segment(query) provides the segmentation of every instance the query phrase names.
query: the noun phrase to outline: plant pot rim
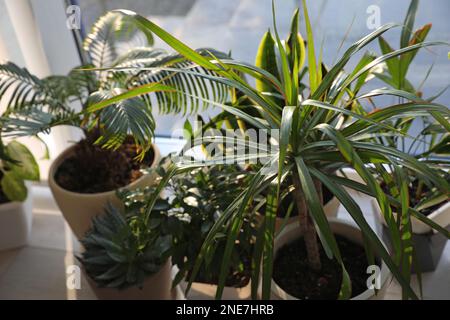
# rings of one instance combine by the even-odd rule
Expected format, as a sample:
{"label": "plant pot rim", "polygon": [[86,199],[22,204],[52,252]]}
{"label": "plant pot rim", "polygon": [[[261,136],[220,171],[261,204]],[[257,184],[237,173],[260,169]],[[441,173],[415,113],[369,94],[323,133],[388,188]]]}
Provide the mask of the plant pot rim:
{"label": "plant pot rim", "polygon": [[[271,291],[278,293],[282,292],[286,300],[299,300],[299,298],[293,296],[288,293],[277,284],[272,277],[271,282]],[[380,259],[381,261],[381,279],[380,283],[381,287],[378,291],[380,292],[384,286],[386,282],[390,276],[390,271],[384,261]],[[353,228],[359,232],[361,232],[360,228],[356,224],[349,221],[344,220],[332,217],[327,220],[333,224],[341,224]],[[366,300],[370,298],[375,295],[375,289],[368,289],[358,295],[351,298],[350,300]],[[275,239],[275,242],[288,233],[292,232],[300,227],[296,224],[290,224],[285,227],[277,236]],[[386,244],[381,240],[381,241],[386,249],[387,250]],[[276,256],[276,251],[274,254],[274,261]],[[345,236],[346,235],[340,235]]]}
{"label": "plant pot rim", "polygon": [[[224,286],[223,293],[221,299],[224,300],[249,299],[251,296],[251,279],[246,286],[240,287]],[[199,282],[193,281],[190,290],[186,295],[189,299],[189,297],[192,292],[199,291],[201,295],[207,296],[214,299],[218,284],[210,284]],[[184,292],[188,285],[189,281],[184,278],[179,284],[183,291]],[[211,294],[205,292],[205,288],[206,290],[211,289]]]}
{"label": "plant pot rim", "polygon": [[[146,178],[146,175],[141,176],[141,177],[129,184],[117,189],[103,192],[95,193],[81,193],[72,191],[65,189],[58,184],[54,178],[54,176],[61,163],[69,156],[74,153],[73,151],[76,145],[74,144],[66,149],[59,155],[55,158],[50,167],[49,172],[48,178],[49,184],[53,188],[57,190],[62,193],[64,193],[82,198],[95,198],[101,196],[107,196],[115,194],[116,190],[119,190],[125,188],[132,188],[140,183],[144,179]],[[160,153],[159,149],[155,143],[152,143],[152,147],[154,152],[154,158],[153,162],[149,168],[154,168],[158,165],[158,160],[160,157]]]}

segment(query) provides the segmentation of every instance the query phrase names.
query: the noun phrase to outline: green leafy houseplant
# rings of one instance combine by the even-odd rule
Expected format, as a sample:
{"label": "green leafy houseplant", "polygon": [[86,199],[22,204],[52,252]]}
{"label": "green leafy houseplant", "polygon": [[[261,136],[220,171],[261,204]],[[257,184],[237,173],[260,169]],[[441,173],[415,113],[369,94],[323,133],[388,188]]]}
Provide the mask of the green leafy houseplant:
{"label": "green leafy houseplant", "polygon": [[[388,146],[398,148],[404,152],[411,153],[417,160],[434,167],[436,171],[448,182],[450,178],[448,173],[449,165],[448,159],[450,143],[448,130],[428,115],[419,117],[403,117],[392,121],[391,125],[405,133],[410,132],[413,125],[419,125],[421,130],[411,138],[404,136],[390,136],[388,133],[384,136],[377,137],[378,143]],[[444,228],[450,223],[449,219],[445,218],[448,204],[448,193],[434,186],[427,176],[417,171],[406,168],[396,168],[402,173],[394,175],[395,169],[391,166],[384,166],[377,169],[379,175],[383,175],[385,183],[381,182],[386,192],[400,201],[404,196],[404,203],[427,216]],[[425,101],[432,102],[448,89],[448,85],[441,91],[433,97],[427,98],[423,96],[422,89],[433,69],[432,64],[421,83],[417,87],[405,77],[417,54],[417,50],[386,61],[386,71],[373,74],[393,88],[393,93],[402,102],[409,100],[420,103]],[[402,264],[408,269],[413,265],[416,270],[430,267],[430,261],[424,261],[423,257],[428,256],[425,260],[429,260],[434,254],[423,254],[424,246],[419,244],[423,242],[436,243],[436,241],[422,240],[427,238],[423,234],[426,230],[429,235],[431,229],[417,221],[413,220],[403,227],[403,233],[416,233],[421,235],[414,235],[410,241],[409,246],[414,245],[422,248],[418,253],[419,259],[412,259],[411,255],[405,252]],[[414,24],[419,1],[412,0],[403,25],[400,40],[400,49],[424,42],[431,29],[432,24],[427,24],[414,31]],[[380,36],[379,45],[383,54],[388,54],[393,51],[392,46]],[[403,215],[401,206],[393,207],[394,212]],[[429,253],[438,251],[426,249]]]}
{"label": "green leafy houseplant", "polygon": [[[188,279],[205,238],[220,215],[235,198],[244,190],[248,176],[248,172],[236,166],[219,166],[207,168],[199,168],[183,175],[175,177],[169,184],[166,191],[169,195],[171,223],[174,242],[172,254],[172,263],[177,266],[179,271],[174,281],[174,286],[184,279]],[[225,286],[240,288],[249,284],[251,268],[251,260],[257,225],[257,221],[248,219],[244,222],[231,258],[230,270]],[[209,262],[197,276],[196,282],[211,284],[217,284],[221,260],[221,254],[227,240],[223,237],[216,237],[214,254],[208,258]]]}
{"label": "green leafy houseplant", "polygon": [[[401,267],[402,250],[408,249],[407,239],[401,236],[402,225],[392,214],[391,204],[401,206],[404,213],[401,221],[408,221],[412,216],[449,237],[449,232],[409,206],[402,196],[400,201],[385,193],[367,165],[372,164],[392,164],[394,168],[403,167],[420,172],[437,188],[448,195],[450,185],[432,167],[395,148],[372,141],[366,142],[368,134],[373,137],[385,135],[387,129],[391,135],[403,136],[407,134],[391,126],[389,121],[402,117],[431,115],[447,132],[449,112],[446,107],[435,103],[411,101],[386,107],[371,113],[364,112],[358,93],[372,69],[381,63],[423,47],[449,44],[437,42],[417,43],[375,58],[365,55],[351,72],[344,72],[347,62],[366,46],[397,25],[386,24],[353,44],[334,65],[327,67],[316,57],[312,29],[304,2],[304,14],[308,44],[305,50],[298,35],[298,11],[294,15],[289,41],[281,43],[274,20],[273,40],[274,50],[265,50],[261,59],[268,62],[260,67],[224,59],[208,60],[148,20],[134,13],[122,12],[135,20],[139,27],[151,31],[188,59],[202,67],[215,72],[219,76],[212,76],[187,70],[181,72],[230,86],[239,91],[246,98],[236,105],[213,103],[258,129],[279,131],[278,147],[269,152],[258,145],[255,152],[242,157],[231,155],[186,163],[180,162],[178,166],[172,166],[159,185],[155,194],[148,202],[147,212],[151,211],[159,193],[172,176],[195,168],[220,163],[238,162],[247,159],[265,159],[264,165],[252,178],[246,190],[230,204],[211,229],[204,242],[190,279],[195,280],[200,267],[214,247],[214,240],[225,224],[228,228],[227,243],[223,252],[217,297],[221,296],[228,272],[232,253],[248,207],[253,198],[263,191],[268,190],[266,201],[268,205],[260,234],[256,241],[253,262],[252,282],[258,283],[260,270],[258,266],[262,264],[262,298],[269,298],[273,265],[274,219],[283,183],[289,176],[293,182],[291,188],[297,205],[301,229],[306,246],[309,268],[320,272],[322,262],[318,254],[319,244],[323,247],[328,257],[338,262],[342,272],[342,281],[338,297],[351,298],[351,282],[334,235],[323,211],[320,190],[324,184],[339,200],[359,227],[368,247],[368,254],[372,262],[374,253],[384,261],[401,285],[407,298],[417,298],[417,294],[412,289]],[[359,206],[344,187],[348,187],[365,193],[375,198],[387,222],[395,246],[391,256],[367,222]],[[336,171],[344,167],[350,167],[356,170],[363,180],[364,184],[337,175]],[[254,78],[266,86],[263,90],[251,86],[243,79],[242,73]],[[142,91],[131,89],[127,96],[140,95]],[[102,102],[102,107],[115,102],[110,99]],[[226,138],[217,135],[216,142],[223,143]],[[184,93],[197,99],[209,101],[200,96]],[[307,73],[309,78],[306,84],[301,82]],[[248,112],[250,105],[258,114]],[[399,93],[387,90],[383,94]],[[239,143],[246,145],[246,140],[242,139]],[[278,170],[269,170],[273,164]],[[302,64],[304,60],[308,63],[307,68]],[[274,52],[281,58],[275,59]]]}
{"label": "green leafy houseplant", "polygon": [[[396,147],[405,152],[413,154],[420,161],[427,162],[443,170],[450,164],[443,158],[450,154],[449,132],[430,116],[421,117],[404,117],[391,122],[391,125],[406,133],[410,132],[413,124],[419,122],[422,128],[412,139],[407,137],[386,136],[377,138],[379,142],[391,147]],[[407,73],[417,54],[417,50],[386,61],[387,68],[381,73],[373,74],[397,91],[398,99],[403,102],[409,100],[419,102],[427,101],[431,102],[437,99],[448,89],[448,84],[441,92],[430,98],[423,97],[422,89],[433,69],[433,64],[429,69],[423,80],[417,88],[406,77]],[[408,170],[406,177],[410,180],[409,184],[409,196],[413,207],[423,210],[447,200],[447,194],[440,192],[432,192],[433,187],[426,177],[420,175],[420,171]],[[412,0],[403,25],[400,40],[400,48],[402,49],[408,46],[424,42],[432,27],[431,22],[414,31],[414,23],[419,1]],[[388,54],[393,51],[392,47],[384,38],[380,36],[379,45],[383,54]],[[399,191],[391,190],[398,197]],[[445,177],[446,173],[442,170],[441,174]],[[388,171],[393,172],[392,167]]]}
{"label": "green leafy houseplant", "polygon": [[21,202],[26,200],[28,192],[25,183],[26,180],[33,181],[38,181],[40,178],[39,167],[34,157],[26,146],[16,141],[12,141],[5,145],[1,141],[0,146],[1,172],[0,184],[1,186],[1,203],[12,201],[17,201]]}

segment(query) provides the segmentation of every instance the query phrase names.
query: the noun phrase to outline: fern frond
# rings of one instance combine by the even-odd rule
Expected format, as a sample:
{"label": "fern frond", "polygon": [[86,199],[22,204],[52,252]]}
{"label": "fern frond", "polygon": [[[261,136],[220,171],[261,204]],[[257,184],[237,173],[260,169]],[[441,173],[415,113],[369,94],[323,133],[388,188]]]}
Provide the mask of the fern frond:
{"label": "fern frond", "polygon": [[[197,112],[200,108],[205,109],[210,106],[206,102],[193,98],[193,96],[200,96],[206,100],[212,100],[216,102],[225,103],[228,97],[228,88],[224,85],[214,81],[210,81],[194,75],[181,72],[163,70],[162,68],[167,68],[184,70],[188,69],[194,72],[208,74],[218,76],[214,72],[207,70],[188,60],[179,54],[159,54],[152,58],[140,59],[129,61],[127,67],[133,69],[145,68],[148,70],[143,70],[136,73],[125,71],[130,73],[129,77],[126,81],[126,87],[131,88],[150,83],[156,82],[176,88],[176,92],[158,92],[142,96],[143,99],[150,105],[157,105],[159,112],[164,114],[171,113],[182,113],[184,114]],[[210,49],[198,49],[197,52],[207,57],[211,57],[212,52],[217,58],[230,58],[227,54]],[[147,69],[152,67],[152,71]]]}
{"label": "fern frond", "polygon": [[[142,146],[145,152],[151,145],[155,127],[155,123],[150,106],[147,105],[144,100],[137,98],[122,100],[122,101],[103,110],[99,116],[99,121],[102,126],[102,137],[96,142],[106,148],[116,149],[122,144],[128,135],[132,135],[138,145]],[[89,99],[89,103],[95,103],[112,97],[123,92],[121,89],[115,89],[111,91],[99,91],[92,94]]]}
{"label": "fern frond", "polygon": [[0,64],[0,101],[6,101],[6,103],[8,110],[17,110],[27,105],[27,102],[32,101],[39,103],[45,100],[50,94],[43,81],[29,72],[26,68],[22,68],[11,62],[7,62],[6,64]]}
{"label": "fern frond", "polygon": [[109,67],[119,56],[130,48],[140,45],[153,45],[153,38],[150,32],[145,33],[138,28],[134,21],[119,13],[115,12],[108,12],[97,20],[94,24],[91,31],[87,36],[84,42],[83,47],[90,57],[93,65],[98,68]]}
{"label": "fern frond", "polygon": [[58,103],[65,106],[67,105],[75,99],[79,100],[82,104],[85,102],[91,92],[97,91],[99,87],[99,83],[95,72],[83,70],[78,70],[88,68],[93,66],[89,65],[72,69],[67,76],[50,76],[42,80],[47,89],[52,93],[52,98]]}
{"label": "fern frond", "polygon": [[49,133],[51,128],[58,125],[65,125],[80,126],[81,119],[79,114],[72,110],[68,110],[58,109],[52,113],[46,110],[45,106],[36,107],[34,104],[33,108],[28,110],[20,110],[11,112],[7,115],[2,116],[0,119],[0,123],[2,127],[2,132],[4,137],[10,137],[33,136],[39,133]]}

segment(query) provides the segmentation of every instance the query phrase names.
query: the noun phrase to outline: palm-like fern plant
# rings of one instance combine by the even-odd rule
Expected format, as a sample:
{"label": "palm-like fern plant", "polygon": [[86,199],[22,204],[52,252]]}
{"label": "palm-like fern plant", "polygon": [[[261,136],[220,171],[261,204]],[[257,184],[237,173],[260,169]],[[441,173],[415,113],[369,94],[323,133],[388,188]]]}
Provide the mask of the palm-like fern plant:
{"label": "palm-like fern plant", "polygon": [[[97,126],[104,135],[97,142],[109,148],[117,148],[130,133],[138,143],[145,148],[149,147],[154,134],[155,122],[152,113],[153,106],[158,106],[160,113],[196,111],[202,104],[205,108],[208,104],[192,99],[186,100],[186,96],[172,91],[167,85],[175,86],[185,91],[211,98],[224,102],[227,95],[224,85],[209,82],[177,71],[184,69],[211,75],[210,71],[194,64],[179,54],[170,54],[163,50],[151,47],[153,41],[152,32],[137,28],[135,21],[117,12],[109,12],[100,18],[93,26],[83,45],[84,55],[87,59],[82,66],[75,68],[67,76],[51,76],[41,79],[10,62],[0,65],[0,100],[6,101],[8,108],[2,119],[4,133],[11,135],[34,135],[57,125],[64,124],[79,126],[86,131]],[[91,109],[90,105],[107,98],[111,98],[135,86],[147,87],[147,93],[135,98],[119,101],[113,107],[106,109],[97,108]],[[201,49],[196,52],[209,59],[213,56],[227,58],[225,54],[213,50]],[[148,86],[155,82],[159,83],[157,92],[150,94]],[[82,112],[76,112],[76,103],[81,104]],[[141,71],[140,67],[151,67],[152,71]],[[172,71],[163,70],[159,67],[171,67]],[[113,70],[105,70],[105,68],[116,68]]]}
{"label": "palm-like fern plant", "polygon": [[[252,145],[252,152],[241,155],[214,156],[202,161],[180,162],[178,166],[172,166],[148,202],[147,212],[151,211],[159,193],[170,178],[179,173],[196,167],[254,159],[264,160],[245,191],[231,203],[212,228],[205,241],[191,276],[194,280],[201,265],[211,253],[215,238],[224,225],[228,227],[227,244],[223,254],[217,297],[221,296],[230,262],[230,255],[243,222],[246,209],[254,197],[265,191],[267,204],[263,225],[255,246],[252,283],[255,297],[262,263],[262,298],[269,298],[273,260],[273,247],[275,215],[282,191],[292,190],[297,205],[300,222],[307,248],[310,268],[321,269],[321,263],[318,253],[319,240],[330,259],[336,259],[341,266],[343,275],[339,298],[351,298],[351,285],[340,251],[323,210],[320,190],[324,184],[339,200],[360,228],[372,252],[382,258],[404,289],[405,297],[418,298],[404,274],[401,270],[402,254],[410,249],[406,235],[402,230],[412,216],[450,237],[449,233],[409,206],[403,193],[399,200],[385,193],[367,165],[390,164],[395,168],[403,167],[425,174],[431,183],[445,194],[449,193],[449,184],[431,167],[397,148],[366,140],[368,136],[377,137],[387,134],[402,136],[408,134],[393,127],[390,121],[402,117],[432,115],[445,131],[450,131],[448,120],[450,113],[444,105],[422,101],[411,101],[386,107],[371,113],[364,112],[358,93],[372,69],[381,63],[427,46],[449,44],[434,42],[424,42],[410,45],[375,58],[366,54],[350,73],[343,71],[348,61],[366,46],[397,25],[388,23],[353,44],[332,67],[328,67],[316,58],[312,30],[304,0],[304,13],[307,35],[307,51],[298,32],[298,11],[294,15],[291,33],[286,42],[281,42],[276,28],[275,13],[273,34],[266,34],[259,56],[259,66],[224,59],[208,60],[145,18],[130,12],[122,12],[134,19],[141,28],[151,31],[189,60],[219,75],[215,76],[184,69],[183,73],[229,86],[238,91],[242,97],[234,104],[223,104],[176,89],[180,93],[220,106],[243,122],[255,128],[279,133],[278,146]],[[388,224],[394,244],[393,257],[389,254],[366,220],[361,209],[344,187],[348,187],[370,195],[376,199]],[[364,180],[364,185],[337,175],[336,171],[344,167],[354,168]],[[206,139],[197,139],[201,145],[210,140],[222,144],[229,138],[221,136],[210,136]],[[402,207],[401,222],[393,216],[391,205]],[[245,82],[242,73],[260,81],[256,88]],[[249,146],[247,139],[232,137],[235,144]],[[128,92],[123,98],[143,94],[139,88]],[[301,81],[306,73],[303,60],[308,62],[307,71],[309,78],[306,86]],[[406,94],[400,90],[390,90],[383,94]],[[111,99],[98,104],[103,107],[115,102]],[[284,182],[289,180],[293,183],[283,190]]]}

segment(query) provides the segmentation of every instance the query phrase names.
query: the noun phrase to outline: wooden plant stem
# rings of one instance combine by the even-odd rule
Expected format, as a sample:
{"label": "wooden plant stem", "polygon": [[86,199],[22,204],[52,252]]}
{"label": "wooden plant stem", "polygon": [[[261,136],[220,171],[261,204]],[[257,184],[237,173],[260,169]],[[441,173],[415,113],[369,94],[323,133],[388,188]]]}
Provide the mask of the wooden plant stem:
{"label": "wooden plant stem", "polygon": [[308,209],[304,195],[301,186],[299,178],[297,173],[294,173],[293,181],[295,188],[293,192],[294,198],[297,205],[298,213],[300,221],[300,229],[304,239],[307,253],[308,261],[310,268],[316,271],[321,270],[321,264],[319,246],[316,230],[313,222],[311,217],[309,216]]}

